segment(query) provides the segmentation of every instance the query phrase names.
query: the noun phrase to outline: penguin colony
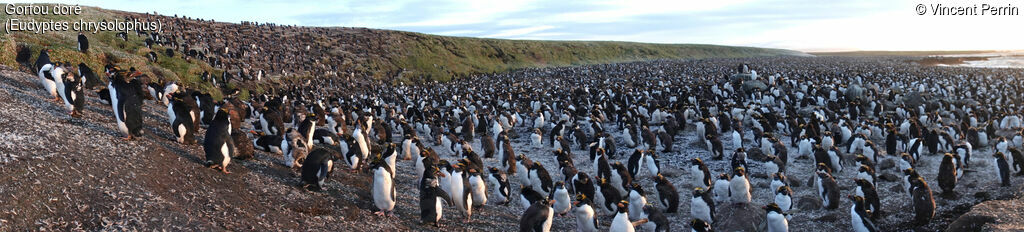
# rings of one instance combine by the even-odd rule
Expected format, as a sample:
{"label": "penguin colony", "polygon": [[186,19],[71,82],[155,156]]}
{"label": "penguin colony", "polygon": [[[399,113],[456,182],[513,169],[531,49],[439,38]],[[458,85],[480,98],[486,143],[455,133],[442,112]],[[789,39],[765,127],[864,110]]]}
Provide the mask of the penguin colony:
{"label": "penguin colony", "polygon": [[[797,72],[759,76],[746,65],[739,66],[736,75],[719,78],[669,77],[657,80],[579,73],[573,68],[518,71],[526,79],[507,74],[466,78],[442,84],[369,89],[357,94],[321,91],[307,82],[241,101],[225,83],[214,84],[228,92],[223,100],[172,82],[157,82],[137,71],[108,64],[103,69],[108,85],[96,93],[112,110],[112,117],[125,141],[143,136],[142,105],[148,101],[167,107],[168,127],[178,143],[203,146],[206,166],[229,175],[232,160],[247,158],[237,148],[246,145],[267,153],[298,174],[303,187],[311,191],[329,191],[331,174],[341,168],[351,175],[372,175],[371,201],[380,217],[395,217],[397,182],[418,183],[420,221],[427,225],[473,223],[473,212],[491,207],[514,207],[520,209],[519,231],[549,231],[556,220],[575,225],[578,231],[673,231],[677,230],[710,231],[730,223],[716,214],[719,209],[757,204],[766,231],[789,231],[789,219],[806,211],[821,210],[847,213],[853,231],[879,231],[878,221],[903,219],[893,212],[907,212],[912,216],[899,224],[926,225],[935,217],[938,197],[957,198],[959,183],[970,178],[984,188],[1002,188],[1015,185],[1024,169],[1019,96],[993,92],[1000,87],[972,86],[965,94],[944,83],[905,79],[882,83],[886,74],[865,74],[817,79],[813,74]],[[94,78],[89,67],[52,61],[47,50],[42,50],[33,66],[43,90],[64,106],[71,118],[80,116],[83,107],[85,78]],[[897,174],[898,192],[879,188],[881,172]],[[673,226],[666,215],[686,214],[691,223]],[[998,86],[1019,85],[1019,81],[983,77]],[[797,196],[812,196],[812,208],[801,208]],[[884,197],[910,202],[896,206],[879,204]],[[88,52],[87,37],[79,34],[79,52]],[[415,180],[395,179],[399,172],[413,173]],[[801,166],[814,173],[789,173],[785,170]],[[415,168],[402,171],[396,162],[411,162]],[[978,176],[976,169],[992,169],[995,175]],[[690,138],[693,144],[676,147],[677,140]],[[658,68],[674,68],[675,63],[653,63]],[[925,164],[938,173],[917,172]],[[690,201],[680,200],[680,193],[691,193]],[[592,68],[613,71],[615,66],[598,66]],[[532,159],[555,160],[554,166]],[[979,101],[971,96],[993,96]],[[576,78],[542,78],[548,75]],[[195,136],[205,128],[201,141]]]}

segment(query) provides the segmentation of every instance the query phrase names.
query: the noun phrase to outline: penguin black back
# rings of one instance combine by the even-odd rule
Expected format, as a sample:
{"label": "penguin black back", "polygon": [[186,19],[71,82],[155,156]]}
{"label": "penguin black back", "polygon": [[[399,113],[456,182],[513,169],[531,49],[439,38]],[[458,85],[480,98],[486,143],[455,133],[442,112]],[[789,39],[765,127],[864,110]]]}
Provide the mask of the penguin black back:
{"label": "penguin black back", "polygon": [[301,178],[305,186],[312,186],[313,189],[318,191],[322,190],[324,181],[328,178],[333,168],[333,161],[334,157],[330,154],[328,150],[322,148],[318,148],[309,153],[303,163],[301,171]]}
{"label": "penguin black back", "polygon": [[226,167],[234,153],[234,146],[233,141],[230,137],[230,133],[231,123],[227,111],[223,109],[218,111],[206,133],[204,139],[203,146],[206,158],[206,166],[217,168],[219,167],[223,172],[228,173]]}

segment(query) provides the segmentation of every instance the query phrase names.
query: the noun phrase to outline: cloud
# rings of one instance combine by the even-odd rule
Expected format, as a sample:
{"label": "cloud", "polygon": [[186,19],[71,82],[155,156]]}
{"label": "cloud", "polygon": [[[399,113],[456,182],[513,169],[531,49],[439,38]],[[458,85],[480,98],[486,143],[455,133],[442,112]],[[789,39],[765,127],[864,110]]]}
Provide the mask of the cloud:
{"label": "cloud", "polygon": [[[198,0],[110,1],[86,0],[81,2],[64,1],[70,4],[93,5],[108,8],[140,12],[157,12],[167,15],[175,14],[231,22],[247,21],[270,22],[289,25],[363,27],[402,30],[444,35],[516,39],[569,40],[609,40],[666,43],[696,43],[772,47],[802,50],[949,50],[972,49],[1022,49],[1024,45],[1014,41],[1024,35],[1021,30],[1012,30],[1006,25],[1020,25],[1024,20],[1024,16],[919,16],[913,11],[918,2],[907,0],[822,1],[818,0],[633,0],[559,1],[521,0],[397,0],[393,1],[321,0],[306,1],[284,0],[232,0],[212,1]],[[1011,0],[991,0],[990,4],[1014,3]]]}

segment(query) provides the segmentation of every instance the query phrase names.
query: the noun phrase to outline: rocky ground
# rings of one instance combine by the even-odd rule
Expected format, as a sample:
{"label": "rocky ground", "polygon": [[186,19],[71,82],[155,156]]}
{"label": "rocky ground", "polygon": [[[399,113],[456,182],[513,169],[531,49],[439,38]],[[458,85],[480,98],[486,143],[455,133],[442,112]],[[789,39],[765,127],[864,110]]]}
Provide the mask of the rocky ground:
{"label": "rocky ground", "polygon": [[[170,138],[164,107],[149,101],[145,107],[145,136],[132,141],[123,141],[115,128],[110,108],[100,102],[94,93],[89,93],[83,118],[72,118],[63,110],[63,105],[44,95],[34,76],[0,66],[0,206],[0,228],[19,230],[118,230],[141,229],[265,231],[270,230],[424,231],[439,229],[419,225],[418,195],[410,161],[398,161],[398,202],[394,218],[377,218],[369,195],[371,178],[367,173],[334,172],[323,192],[312,192],[301,188],[297,173],[277,163],[280,157],[259,152],[254,160],[234,161],[230,167],[231,175],[202,167],[203,156],[200,145],[179,145]],[[990,161],[990,148],[977,148],[971,167],[957,186],[957,197],[941,198],[935,178],[940,156],[926,156],[918,165],[918,170],[931,185],[939,209],[933,221],[927,225],[915,226],[908,223],[913,216],[908,195],[900,189],[899,174],[888,156],[879,163],[879,192],[882,198],[883,218],[875,222],[885,231],[941,231],[952,223],[958,231],[984,230],[1005,231],[1023,231],[1021,194],[1024,178],[1014,177],[1014,187],[998,188]],[[790,225],[794,231],[849,231],[849,200],[842,200],[839,210],[822,210],[816,194],[807,183],[812,172],[812,159],[796,156],[796,149],[791,149],[788,173],[793,186],[796,205]],[[690,126],[676,141],[674,153],[659,153],[664,174],[676,185],[681,197],[680,213],[668,214],[675,232],[688,228],[690,191],[689,176],[684,170],[692,157],[708,158],[708,154]],[[515,231],[523,208],[515,204],[501,206],[490,204],[474,211],[473,220],[466,224],[453,208],[445,208],[442,231]],[[517,126],[513,143],[517,153],[524,153],[547,166],[555,181],[563,178],[548,147],[533,147],[528,143],[527,128]],[[768,188],[767,175],[758,164],[751,164],[754,207],[771,202],[774,196]],[[747,216],[763,220],[763,211],[750,206],[719,205],[719,223],[730,221],[725,215]],[[850,160],[845,171],[836,175],[844,195],[852,193],[854,171]],[[657,195],[649,173],[644,169],[639,178],[648,191],[648,201],[657,205]],[[571,217],[554,219],[553,231],[574,231],[576,221]],[[591,165],[584,151],[577,150],[575,160],[579,169],[592,174]],[[727,171],[728,161],[708,161],[713,175]],[[631,150],[620,146],[620,155],[611,161],[623,161]],[[612,215],[604,215],[599,218],[606,227]],[[755,220],[749,227],[758,231],[762,223]],[[486,165],[497,165],[497,159],[484,159]],[[724,136],[727,149],[732,149],[728,136]],[[453,159],[450,154],[441,152],[442,158]]]}

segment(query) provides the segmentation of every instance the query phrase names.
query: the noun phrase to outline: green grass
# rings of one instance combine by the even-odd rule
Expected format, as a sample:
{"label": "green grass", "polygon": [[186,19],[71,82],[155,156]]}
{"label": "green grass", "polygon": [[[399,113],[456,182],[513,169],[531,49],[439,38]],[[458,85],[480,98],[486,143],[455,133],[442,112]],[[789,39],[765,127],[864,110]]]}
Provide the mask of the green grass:
{"label": "green grass", "polygon": [[946,55],[960,55],[975,54],[996,52],[998,51],[986,50],[979,50],[977,51],[854,51],[832,52],[812,52],[808,54],[819,56],[923,56]]}
{"label": "green grass", "polygon": [[517,40],[487,39],[430,35],[418,33],[391,31],[397,39],[404,42],[390,53],[388,63],[382,64],[398,70],[405,69],[404,78],[423,77],[429,80],[448,80],[453,77],[476,73],[492,73],[524,68],[585,65],[663,59],[688,59],[789,55],[804,55],[794,51],[748,47],[740,47],[694,44],[660,44],[602,41],[539,41]]}
{"label": "green grass", "polygon": [[[793,55],[806,55],[795,51],[749,47],[740,47],[694,44],[659,44],[599,41],[540,41],[487,39],[430,35],[419,33],[382,30],[380,39],[386,49],[371,52],[369,59],[363,59],[352,64],[354,70],[370,74],[379,79],[392,80],[386,73],[401,73],[392,81],[417,82],[433,80],[444,81],[473,74],[501,72],[523,68],[568,66],[664,59],[695,59],[719,57],[739,57]],[[52,60],[74,63],[84,62],[95,70],[101,70],[106,63],[115,63],[124,68],[133,67],[150,76],[165,80],[173,80],[182,85],[209,92],[219,98],[221,94],[218,89],[200,80],[199,76],[204,70],[219,76],[221,72],[200,61],[185,61],[179,52],[174,58],[165,56],[163,47],[154,45],[153,49],[159,55],[158,62],[150,62],[145,55],[151,50],[143,45],[144,37],[137,37],[134,32],[129,32],[129,42],[116,37],[117,32],[86,33],[90,38],[90,53],[84,54],[76,51],[76,31],[39,33],[17,32],[0,38],[0,63],[14,68],[18,65],[14,60],[16,44],[30,47],[34,61],[40,49],[50,48]],[[122,19],[124,12],[90,7],[85,7],[81,16],[16,16],[22,20],[33,19],[40,21],[94,21]],[[267,77],[263,83],[247,83],[237,87],[247,90],[240,96],[244,98],[254,93],[260,93],[282,80]],[[327,42],[326,37],[317,37],[317,41]],[[2,21],[11,16],[0,15]],[[302,79],[293,76],[286,79]]]}

